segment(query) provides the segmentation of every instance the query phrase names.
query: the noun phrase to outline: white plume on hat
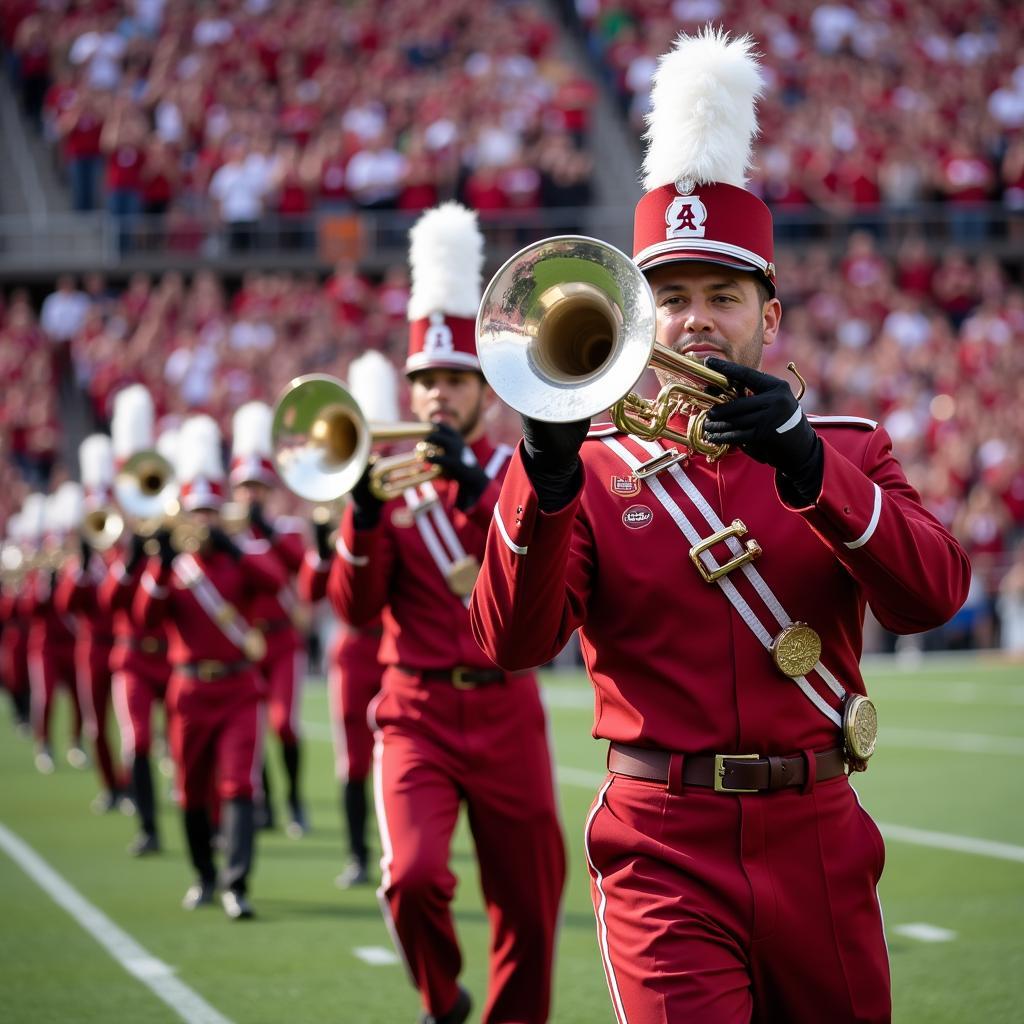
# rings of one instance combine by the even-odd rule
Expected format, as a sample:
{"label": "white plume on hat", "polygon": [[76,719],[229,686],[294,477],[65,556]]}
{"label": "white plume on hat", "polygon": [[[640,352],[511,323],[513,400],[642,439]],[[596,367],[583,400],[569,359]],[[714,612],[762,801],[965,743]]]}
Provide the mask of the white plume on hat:
{"label": "white plume on hat", "polygon": [[272,457],[272,442],[271,437],[273,413],[268,404],[257,401],[253,401],[244,404],[235,412],[232,423],[232,454],[234,458],[244,458],[250,456]]}
{"label": "white plume on hat", "polygon": [[484,261],[484,240],[478,225],[476,213],[455,202],[447,202],[424,213],[410,231],[411,294],[408,309],[408,320],[424,319],[437,311],[454,317],[476,318],[482,292],[482,272]]}
{"label": "white plume on hat", "polygon": [[348,369],[348,382],[351,392],[367,419],[372,422],[393,423],[399,421],[398,400],[398,376],[395,367],[381,352],[370,350],[353,360]]}
{"label": "white plume on hat", "polygon": [[44,529],[47,496],[39,492],[33,492],[26,496],[22,505],[21,518],[21,525],[22,535],[25,539],[36,541],[41,537]]}
{"label": "white plume on hat", "polygon": [[59,486],[53,497],[56,509],[55,514],[59,523],[59,531],[64,532],[70,532],[76,529],[81,525],[84,514],[84,498],[82,486],[78,483],[73,481],[66,481]]}
{"label": "white plume on hat", "polygon": [[125,459],[138,452],[151,449],[153,445],[154,424],[155,416],[153,400],[148,390],[142,384],[133,384],[115,394],[111,427],[113,453],[117,459]]}
{"label": "white plume on hat", "polygon": [[764,89],[764,80],[749,35],[730,40],[726,31],[708,26],[697,36],[680,35],[671,51],[660,58],[653,79],[650,112],[646,115],[648,147],[643,166],[645,191],[650,191],[683,178],[691,178],[696,185],[721,182],[744,188],[753,140],[757,132],[755,102]]}
{"label": "white plume on hat", "polygon": [[215,481],[224,479],[220,429],[209,415],[196,415],[185,420],[179,429],[175,468],[175,475],[181,483],[189,483],[199,478]]}
{"label": "white plume on hat", "polygon": [[176,467],[179,435],[180,428],[176,427],[171,427],[162,431],[156,441],[156,451],[170,463],[172,467]]}
{"label": "white plume on hat", "polygon": [[43,508],[42,527],[44,535],[58,535],[63,533],[65,529],[65,516],[60,497],[57,491],[45,496]]}
{"label": "white plume on hat", "polygon": [[84,438],[79,447],[79,460],[81,483],[88,490],[104,490],[110,487],[114,477],[114,458],[111,438],[104,434],[96,433]]}

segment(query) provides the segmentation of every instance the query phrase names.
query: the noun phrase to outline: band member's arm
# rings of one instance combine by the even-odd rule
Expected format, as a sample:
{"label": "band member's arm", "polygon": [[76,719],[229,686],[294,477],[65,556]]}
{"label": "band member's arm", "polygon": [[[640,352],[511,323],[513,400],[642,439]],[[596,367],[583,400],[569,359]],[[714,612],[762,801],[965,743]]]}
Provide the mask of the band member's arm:
{"label": "band member's arm", "polygon": [[868,601],[883,627],[897,634],[919,632],[942,625],[956,613],[966,599],[971,573],[969,559],[959,544],[923,506],[891,451],[892,443],[884,428],[874,430],[859,467],[824,440],[824,477],[817,501],[797,509],[820,539],[827,545],[864,589]]}
{"label": "band member's arm", "polygon": [[98,588],[97,599],[101,614],[110,616],[117,611],[131,612],[132,606],[141,575],[147,561],[144,551],[145,538],[133,534],[128,550],[124,558],[116,561],[109,568]]}
{"label": "band member's arm", "polygon": [[522,444],[514,456],[503,484],[488,535],[482,569],[471,598],[470,615],[474,636],[484,652],[499,665],[509,671],[527,669],[551,660],[585,620],[592,568],[592,541],[589,527],[580,510],[580,490],[558,511],[542,512],[536,491],[524,467]]}
{"label": "band member's arm", "polygon": [[171,563],[161,558],[154,557],[150,559],[140,578],[132,608],[132,617],[139,626],[145,629],[152,629],[162,624],[169,614],[170,608],[172,570]]}
{"label": "band member's arm", "polygon": [[388,602],[394,564],[394,551],[388,528],[379,518],[375,525],[356,529],[356,503],[345,508],[339,528],[335,555],[328,577],[327,594],[337,614],[348,623],[357,628],[374,621]]}

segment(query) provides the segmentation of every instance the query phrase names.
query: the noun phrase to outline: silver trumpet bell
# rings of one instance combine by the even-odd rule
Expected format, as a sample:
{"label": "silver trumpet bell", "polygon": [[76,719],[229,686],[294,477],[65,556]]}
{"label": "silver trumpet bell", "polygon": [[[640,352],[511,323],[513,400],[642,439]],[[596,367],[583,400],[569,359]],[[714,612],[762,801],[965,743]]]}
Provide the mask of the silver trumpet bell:
{"label": "silver trumpet bell", "polygon": [[139,521],[159,521],[175,510],[179,490],[171,463],[155,450],[145,450],[130,457],[122,467],[115,478],[113,490],[117,505],[123,513]]}
{"label": "silver trumpet bell", "polygon": [[95,508],[85,514],[81,527],[82,534],[93,549],[100,552],[108,550],[117,544],[125,529],[124,519],[114,507],[108,505]]}
{"label": "silver trumpet bell", "polygon": [[[272,426],[272,445],[276,467],[283,483],[294,493],[311,502],[332,502],[351,491],[373,459],[371,450],[374,443],[425,437],[432,429],[432,424],[412,423],[377,424],[367,420],[358,403],[341,381],[329,375],[313,373],[295,378],[286,387],[274,407]],[[371,489],[381,500],[388,500],[407,487],[439,475],[439,467],[422,463],[423,451],[385,461],[388,472],[382,473],[376,464],[371,472]]]}

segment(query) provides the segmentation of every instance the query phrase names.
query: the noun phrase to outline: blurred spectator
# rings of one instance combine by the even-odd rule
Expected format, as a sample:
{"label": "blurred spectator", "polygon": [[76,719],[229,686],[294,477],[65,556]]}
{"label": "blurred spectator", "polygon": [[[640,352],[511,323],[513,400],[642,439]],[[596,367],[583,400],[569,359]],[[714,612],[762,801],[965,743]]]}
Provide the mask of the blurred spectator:
{"label": "blurred spectator", "polygon": [[1013,562],[1000,583],[997,605],[1001,630],[1001,648],[1019,655],[1024,655],[1024,539],[1017,544]]}

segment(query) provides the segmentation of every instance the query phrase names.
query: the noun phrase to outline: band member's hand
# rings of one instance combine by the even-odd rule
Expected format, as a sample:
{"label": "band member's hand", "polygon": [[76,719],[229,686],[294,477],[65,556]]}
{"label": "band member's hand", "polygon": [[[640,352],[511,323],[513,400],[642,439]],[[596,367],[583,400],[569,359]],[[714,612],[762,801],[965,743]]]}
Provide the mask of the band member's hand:
{"label": "band member's hand", "polygon": [[210,546],[213,550],[222,552],[228,555],[236,561],[242,558],[242,551],[234,541],[225,531],[220,525],[211,525],[209,528],[209,540]]}
{"label": "band member's hand", "polygon": [[169,530],[165,528],[161,528],[154,533],[154,538],[157,542],[159,546],[159,555],[161,566],[165,569],[170,569],[177,554],[171,541],[171,535]]}
{"label": "band member's hand", "polygon": [[815,502],[821,489],[824,467],[824,454],[821,440],[807,419],[787,381],[751,368],[716,358],[709,358],[706,364],[751,393],[711,408],[706,417],[704,431],[707,441],[739,446],[753,459],[774,467],[805,502]]}
{"label": "band member's hand", "polygon": [[333,530],[333,524],[329,521],[321,521],[315,518],[313,521],[313,527],[317,550],[318,555],[321,560],[325,561],[331,558],[332,554],[331,537]]}
{"label": "band member's hand", "polygon": [[370,486],[370,478],[372,467],[372,462],[367,467],[360,479],[352,490],[351,495],[353,510],[354,525],[357,530],[366,530],[373,529],[379,524],[384,503],[372,493]]}
{"label": "band member's hand", "polygon": [[146,545],[149,538],[144,537],[136,533],[131,532],[127,554],[125,561],[125,572],[132,573],[146,558]]}
{"label": "band member's hand", "polygon": [[457,507],[464,510],[473,506],[483,493],[489,483],[489,479],[484,471],[474,459],[469,462],[465,461],[466,445],[461,433],[446,423],[435,423],[432,432],[423,440],[439,450],[439,454],[428,456],[427,461],[440,467],[444,477],[458,483]]}
{"label": "band member's hand", "polygon": [[561,423],[545,422],[522,416],[525,457],[524,466],[538,496],[541,509],[547,512],[556,511],[566,506],[579,490],[581,477],[579,453],[590,426],[590,419]]}
{"label": "band member's hand", "polygon": [[268,540],[273,540],[275,532],[273,527],[267,519],[262,506],[259,502],[250,502],[248,510],[248,518],[251,525],[258,534]]}
{"label": "band member's hand", "polygon": [[79,537],[79,553],[81,568],[83,571],[87,569],[93,553],[93,549],[83,532]]}

